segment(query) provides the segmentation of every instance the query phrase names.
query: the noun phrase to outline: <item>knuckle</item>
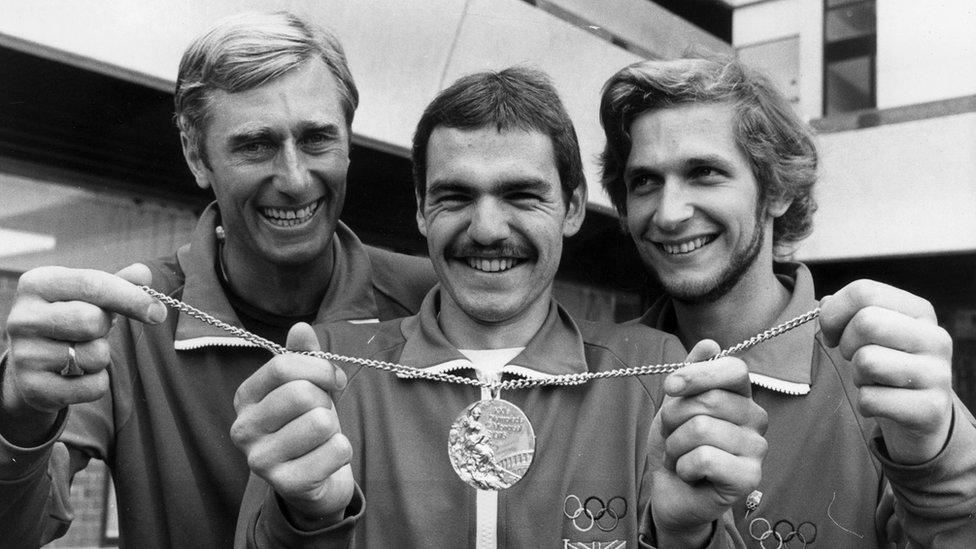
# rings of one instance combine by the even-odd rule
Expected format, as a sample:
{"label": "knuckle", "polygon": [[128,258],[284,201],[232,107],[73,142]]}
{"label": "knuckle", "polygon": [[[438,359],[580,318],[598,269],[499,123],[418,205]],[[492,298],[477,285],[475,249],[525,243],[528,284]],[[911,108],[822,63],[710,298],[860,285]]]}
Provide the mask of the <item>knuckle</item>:
{"label": "knuckle", "polygon": [[244,449],[249,438],[249,434],[250,430],[244,418],[240,416],[232,423],[230,430],[230,436],[232,440],[238,448]]}
{"label": "knuckle", "polygon": [[100,366],[107,366],[111,360],[111,346],[105,338],[98,338],[90,342],[90,360],[93,365]]}
{"label": "knuckle", "polygon": [[353,457],[353,449],[351,444],[347,437],[340,433],[336,433],[331,440],[335,448],[336,456],[341,463],[344,464],[350,463]]}
{"label": "knuckle", "polygon": [[848,288],[855,301],[859,303],[872,303],[877,295],[878,291],[876,283],[870,280],[864,279],[858,279],[851,283]]}
{"label": "knuckle", "polygon": [[872,345],[867,345],[857,349],[852,356],[851,361],[854,366],[861,374],[870,378],[878,374],[882,364],[881,349]]}
{"label": "knuckle", "polygon": [[56,268],[49,266],[32,269],[27,271],[21,275],[18,281],[17,289],[17,294],[31,294],[36,293],[43,286],[43,282],[53,275]]}
{"label": "knuckle", "polygon": [[247,464],[250,469],[273,485],[275,485],[273,479],[276,473],[276,468],[269,458],[268,454],[260,449],[258,445],[251,444],[247,452]]}

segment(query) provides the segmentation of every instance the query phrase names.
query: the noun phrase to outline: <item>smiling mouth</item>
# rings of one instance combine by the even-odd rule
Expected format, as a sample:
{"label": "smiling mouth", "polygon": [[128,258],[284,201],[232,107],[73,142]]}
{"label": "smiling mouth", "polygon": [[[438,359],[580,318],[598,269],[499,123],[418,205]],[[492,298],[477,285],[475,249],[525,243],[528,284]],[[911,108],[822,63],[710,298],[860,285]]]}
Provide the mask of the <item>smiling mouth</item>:
{"label": "smiling mouth", "polygon": [[503,272],[511,269],[521,263],[521,260],[509,257],[505,258],[491,258],[469,257],[464,259],[468,266],[479,271],[489,273],[494,273]]}
{"label": "smiling mouth", "polygon": [[678,255],[687,254],[701,248],[707,244],[715,240],[716,236],[703,236],[679,243],[655,243],[658,248],[668,255]]}
{"label": "smiling mouth", "polygon": [[284,208],[260,207],[259,210],[263,217],[273,225],[281,227],[289,227],[299,225],[306,222],[312,218],[320,207],[322,199],[309,205],[299,208]]}

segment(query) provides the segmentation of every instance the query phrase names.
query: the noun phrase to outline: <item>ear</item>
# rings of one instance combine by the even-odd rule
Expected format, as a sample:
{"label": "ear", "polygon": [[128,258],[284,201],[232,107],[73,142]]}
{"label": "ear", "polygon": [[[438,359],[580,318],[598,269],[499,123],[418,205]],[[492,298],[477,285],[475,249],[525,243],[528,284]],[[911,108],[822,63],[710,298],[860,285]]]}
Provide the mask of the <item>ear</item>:
{"label": "ear", "polygon": [[565,219],[564,220],[562,233],[565,238],[576,234],[580,229],[583,223],[585,216],[587,197],[585,184],[580,184],[571,194]]}
{"label": "ear", "polygon": [[428,236],[427,231],[426,221],[423,215],[423,211],[422,198],[419,193],[415,193],[416,203],[416,207],[415,214],[419,232],[426,238]]}
{"label": "ear", "polygon": [[792,198],[788,199],[784,197],[781,197],[770,200],[766,207],[766,213],[771,218],[778,218],[785,214],[792,203]]}
{"label": "ear", "polygon": [[180,136],[183,153],[188,166],[193,174],[197,184],[201,189],[208,189],[211,185],[209,176],[210,170],[203,158],[199,150],[185,133],[181,132]]}

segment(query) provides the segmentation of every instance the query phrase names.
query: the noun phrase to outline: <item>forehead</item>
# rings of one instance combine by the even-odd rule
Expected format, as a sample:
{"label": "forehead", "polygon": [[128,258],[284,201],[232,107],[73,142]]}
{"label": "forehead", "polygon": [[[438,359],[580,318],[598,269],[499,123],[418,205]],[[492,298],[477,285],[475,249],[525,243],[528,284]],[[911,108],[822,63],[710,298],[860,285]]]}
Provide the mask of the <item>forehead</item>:
{"label": "forehead", "polygon": [[312,60],[269,82],[252,89],[231,93],[221,90],[210,92],[208,99],[208,132],[214,134],[237,133],[269,128],[286,128],[310,123],[323,124],[334,124],[343,129],[346,125],[345,116],[341,107],[341,98],[337,80],[324,63]]}
{"label": "forehead", "polygon": [[560,185],[552,141],[549,136],[541,132],[515,129],[497,130],[492,126],[473,129],[448,128],[441,126],[433,130],[428,141],[427,156],[427,179],[428,191],[440,182],[459,183],[474,186],[485,186],[512,181],[531,180],[546,182],[556,188]]}
{"label": "forehead", "polygon": [[736,142],[733,129],[734,119],[734,106],[728,103],[706,103],[673,106],[646,112],[637,116],[630,127],[631,149],[627,166],[668,164],[694,158],[720,157],[729,162],[746,164],[746,158]]}

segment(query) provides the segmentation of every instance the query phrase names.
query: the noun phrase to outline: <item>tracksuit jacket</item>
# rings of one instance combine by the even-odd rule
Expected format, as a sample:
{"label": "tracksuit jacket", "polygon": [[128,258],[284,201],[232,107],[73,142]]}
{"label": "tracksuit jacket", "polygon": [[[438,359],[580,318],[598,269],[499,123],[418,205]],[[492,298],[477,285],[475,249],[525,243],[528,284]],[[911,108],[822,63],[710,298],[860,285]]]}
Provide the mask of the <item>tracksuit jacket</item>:
{"label": "tracksuit jacket", "polygon": [[[98,401],[71,407],[59,417],[58,429],[46,443],[34,448],[19,448],[0,438],[0,547],[35,547],[65,533],[74,516],[68,497],[72,477],[92,459],[104,460],[111,470],[118,499],[121,546],[141,548],[211,548],[231,546],[238,512],[249,471],[243,455],[230,440],[230,427],[236,416],[232,401],[238,385],[271,358],[267,351],[172,309],[165,322],[151,327],[121,316],[111,335],[110,393]],[[364,247],[351,231],[340,223],[333,239],[336,262],[329,287],[317,315],[316,323],[355,319],[395,318],[415,311],[435,278],[427,260]],[[217,210],[213,204],[202,215],[189,244],[170,257],[149,263],[155,289],[188,303],[234,325],[241,326],[215,274]]]}
{"label": "tracksuit jacket", "polygon": [[[488,396],[486,390],[471,386],[398,376],[381,370],[344,363],[350,382],[336,399],[340,427],[353,447],[352,469],[358,489],[342,523],[314,532],[297,531],[285,518],[279,500],[263,481],[252,474],[242,508],[238,547],[346,547],[369,548],[406,547],[458,548],[475,546],[478,520],[492,519],[499,548],[545,547],[575,549],[636,547],[646,511],[650,481],[648,452],[649,428],[662,399],[662,375],[595,380],[578,386],[551,386],[505,391],[499,397],[520,407],[532,424],[536,438],[534,458],[524,477],[511,487],[487,496],[458,479],[448,458],[448,433],[453,420],[469,405]],[[684,352],[677,338],[645,327],[574,321],[553,301],[543,327],[503,370],[504,379],[600,371],[684,360]],[[417,316],[374,325],[335,324],[320,339],[325,349],[347,356],[368,358],[470,377],[472,364],[442,334],[437,319],[439,288],[427,296]],[[735,527],[729,522],[720,524],[711,546],[722,547]],[[654,542],[649,531],[639,546]],[[578,502],[590,512],[580,512]]]}
{"label": "tracksuit jacket", "polygon": [[[781,538],[784,548],[874,548],[910,542],[909,547],[976,548],[976,433],[973,416],[957,398],[954,407],[954,421],[949,440],[941,453],[925,464],[903,466],[889,460],[876,422],[857,413],[857,388],[852,381],[852,366],[837,350],[826,347],[817,322],[812,322],[757,345],[739,355],[748,365],[753,382],[753,399],[767,411],[769,422],[767,433],[768,451],[763,464],[762,498],[757,510],[747,514],[744,500],[733,509],[738,527],[748,547],[777,547]],[[779,280],[792,291],[791,299],[774,326],[818,307],[811,274],[803,264],[779,262],[774,266]],[[640,319],[640,323],[670,332],[676,332],[673,304],[663,298]]]}

